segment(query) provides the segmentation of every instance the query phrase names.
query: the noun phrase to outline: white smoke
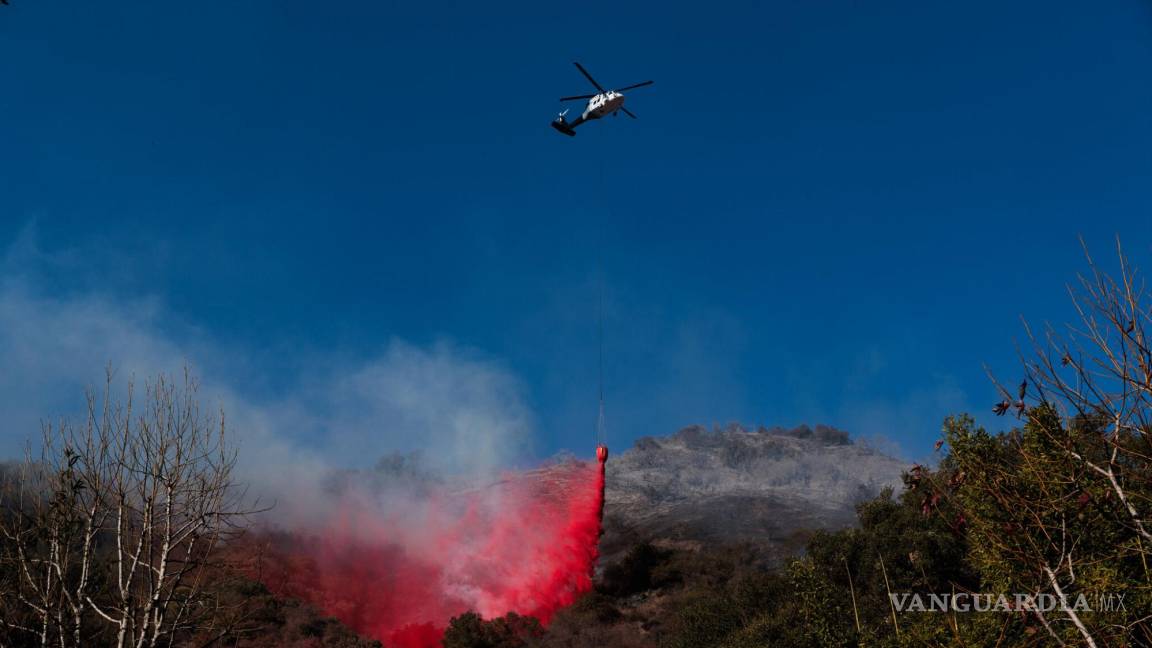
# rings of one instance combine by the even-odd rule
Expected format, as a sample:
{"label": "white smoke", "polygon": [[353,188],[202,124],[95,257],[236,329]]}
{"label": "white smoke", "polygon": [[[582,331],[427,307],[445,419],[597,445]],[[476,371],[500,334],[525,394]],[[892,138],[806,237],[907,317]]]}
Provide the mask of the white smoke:
{"label": "white smoke", "polygon": [[267,383],[244,353],[218,343],[168,311],[156,297],[126,298],[93,290],[78,293],[52,292],[37,277],[37,266],[56,262],[38,249],[32,234],[26,234],[4,256],[0,281],[0,411],[4,411],[4,426],[0,430],[0,458],[15,458],[39,438],[41,421],[60,418],[83,419],[85,390],[102,390],[107,367],[115,371],[115,387],[122,389],[130,379],[140,383],[161,374],[179,375],[187,365],[200,380],[202,406],[222,409],[240,447],[240,476],[264,502],[275,501],[277,519],[306,515],[324,507],[324,483],[336,469],[369,467],[388,453],[418,453],[428,467],[448,474],[475,476],[489,473],[528,450],[534,422],[521,382],[507,367],[477,351],[442,342],[423,348],[395,338],[371,356],[349,361],[319,353],[300,361],[298,372],[273,389],[248,389],[245,385]]}

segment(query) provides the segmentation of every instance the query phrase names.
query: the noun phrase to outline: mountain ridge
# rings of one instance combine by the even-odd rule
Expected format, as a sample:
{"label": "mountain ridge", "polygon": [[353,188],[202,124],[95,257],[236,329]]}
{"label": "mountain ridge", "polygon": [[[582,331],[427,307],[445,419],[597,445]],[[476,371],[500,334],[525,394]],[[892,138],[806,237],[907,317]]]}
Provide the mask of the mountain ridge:
{"label": "mountain ridge", "polygon": [[899,488],[906,464],[830,425],[748,428],[734,422],[722,428],[691,425],[667,436],[640,436],[631,448],[609,459],[605,503],[605,533],[600,548],[607,559],[640,540],[691,546],[703,543],[753,544],[771,562],[778,562],[797,552],[811,530],[844,528],[855,521],[855,504],[876,496],[885,487]]}

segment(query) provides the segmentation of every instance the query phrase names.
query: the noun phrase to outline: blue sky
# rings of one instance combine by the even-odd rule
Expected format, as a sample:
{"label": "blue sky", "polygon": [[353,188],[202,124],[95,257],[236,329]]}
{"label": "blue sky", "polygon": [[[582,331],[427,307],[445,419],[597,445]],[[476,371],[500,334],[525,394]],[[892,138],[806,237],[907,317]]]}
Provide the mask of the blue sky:
{"label": "blue sky", "polygon": [[[590,453],[596,394],[596,285],[604,279],[609,438],[616,446],[693,423],[831,423],[864,436],[884,436],[910,458],[926,455],[946,413],[985,412],[996,398],[982,363],[1014,382],[1021,320],[1066,322],[1072,314],[1064,287],[1081,268],[1078,235],[1103,257],[1117,234],[1138,263],[1152,252],[1152,9],[1149,2],[629,3],[592,7],[571,3],[246,2],[230,4],[13,0],[0,16],[0,222],[10,326],[0,358],[24,410],[46,417],[66,408],[61,379],[20,380],[40,356],[62,350],[48,335],[34,349],[16,330],[30,318],[101,313],[127,321],[146,344],[100,334],[77,341],[89,350],[52,370],[92,377],[107,362],[147,373],[151,357],[180,355],[254,403],[305,401],[316,378],[360,371],[362,358],[395,358],[396,344],[498,375],[491,402],[516,401],[517,426],[530,426],[536,456],[567,448]],[[608,86],[655,79],[627,100],[640,119],[592,123],[571,140],[547,128],[562,95],[588,92],[575,58]]]}

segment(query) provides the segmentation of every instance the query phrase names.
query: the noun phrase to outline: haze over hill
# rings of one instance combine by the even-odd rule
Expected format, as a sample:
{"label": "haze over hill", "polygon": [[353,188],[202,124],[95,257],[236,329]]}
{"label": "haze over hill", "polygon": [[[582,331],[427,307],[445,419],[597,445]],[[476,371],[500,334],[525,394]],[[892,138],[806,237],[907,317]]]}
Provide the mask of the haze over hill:
{"label": "haze over hill", "polygon": [[665,437],[641,437],[632,448],[609,460],[606,499],[606,529],[601,548],[608,557],[640,538],[679,543],[753,543],[774,562],[794,552],[803,543],[802,531],[847,526],[855,519],[854,504],[877,495],[886,486],[899,487],[904,463],[861,442],[854,442],[846,432],[825,425],[746,429],[735,423],[722,429],[691,426]]}

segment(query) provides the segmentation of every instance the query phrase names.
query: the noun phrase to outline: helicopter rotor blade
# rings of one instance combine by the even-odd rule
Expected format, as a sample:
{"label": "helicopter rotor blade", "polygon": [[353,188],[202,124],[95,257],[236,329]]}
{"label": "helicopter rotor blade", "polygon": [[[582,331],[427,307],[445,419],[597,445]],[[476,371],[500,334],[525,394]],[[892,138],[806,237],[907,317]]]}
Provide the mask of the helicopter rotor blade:
{"label": "helicopter rotor blade", "polygon": [[560,98],[559,100],[562,101],[580,100],[587,99],[598,96],[594,94],[589,94],[587,95],[581,95],[565,97]]}
{"label": "helicopter rotor blade", "polygon": [[637,116],[625,107],[621,106],[620,109],[622,111],[630,117],[637,120]]}
{"label": "helicopter rotor blade", "polygon": [[606,91],[590,74],[580,63],[573,61],[574,64],[580,71],[593,85],[601,93],[605,93]]}
{"label": "helicopter rotor blade", "polygon": [[617,89],[618,92],[621,92],[640,87],[651,85],[655,82],[650,80],[643,82]]}

